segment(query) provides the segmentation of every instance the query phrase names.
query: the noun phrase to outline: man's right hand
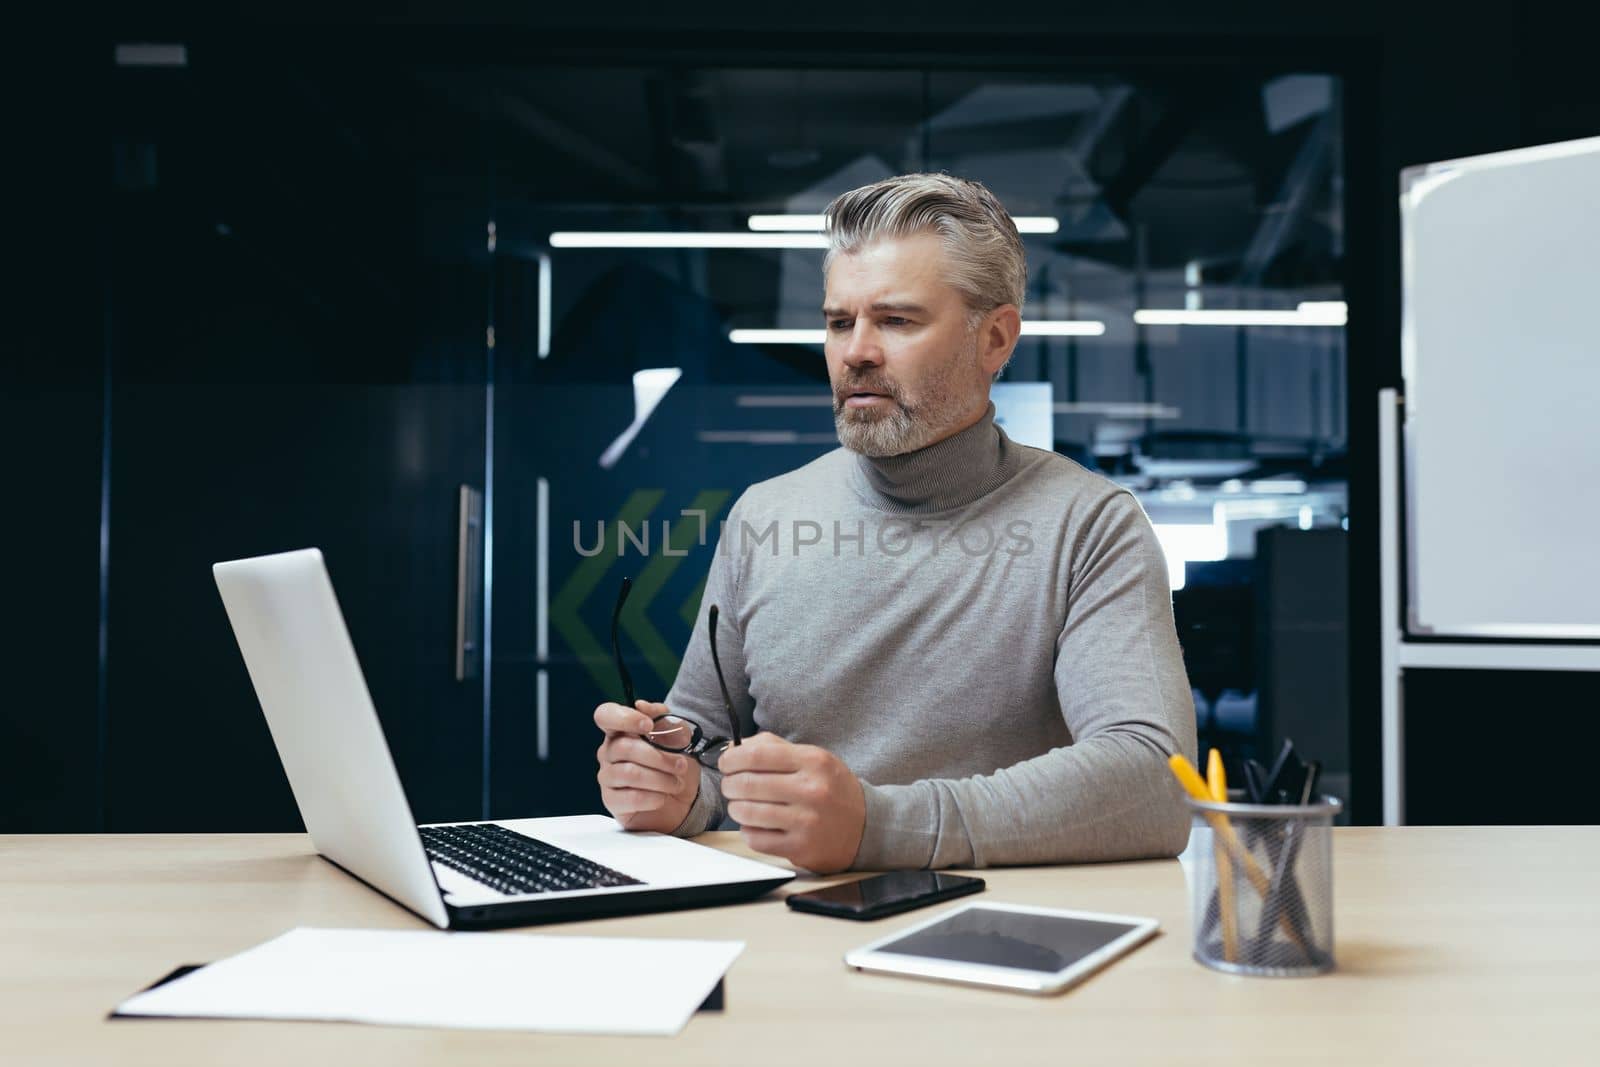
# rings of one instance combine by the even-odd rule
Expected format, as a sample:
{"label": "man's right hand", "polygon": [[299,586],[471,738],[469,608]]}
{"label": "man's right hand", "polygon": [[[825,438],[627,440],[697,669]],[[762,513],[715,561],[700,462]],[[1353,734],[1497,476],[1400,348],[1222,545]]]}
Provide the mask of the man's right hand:
{"label": "man's right hand", "polygon": [[665,704],[637,701],[634,710],[618,703],[602,703],[594,712],[594,722],[606,735],[597,752],[599,764],[598,778],[605,807],[625,830],[673,832],[683,821],[697,797],[700,781],[699,765],[695,760],[656,748],[642,738],[655,727],[654,719],[669,713]]}

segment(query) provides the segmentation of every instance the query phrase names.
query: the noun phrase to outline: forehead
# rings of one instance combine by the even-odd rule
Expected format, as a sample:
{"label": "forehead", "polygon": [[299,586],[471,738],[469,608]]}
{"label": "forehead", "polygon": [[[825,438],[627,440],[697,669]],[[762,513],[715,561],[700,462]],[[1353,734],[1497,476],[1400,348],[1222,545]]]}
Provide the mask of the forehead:
{"label": "forehead", "polygon": [[872,242],[854,253],[837,255],[830,265],[825,283],[825,305],[839,307],[856,303],[868,304],[889,299],[912,299],[920,303],[929,304],[956,297],[955,291],[945,279],[944,248],[939,236],[930,233],[897,238],[885,238]]}

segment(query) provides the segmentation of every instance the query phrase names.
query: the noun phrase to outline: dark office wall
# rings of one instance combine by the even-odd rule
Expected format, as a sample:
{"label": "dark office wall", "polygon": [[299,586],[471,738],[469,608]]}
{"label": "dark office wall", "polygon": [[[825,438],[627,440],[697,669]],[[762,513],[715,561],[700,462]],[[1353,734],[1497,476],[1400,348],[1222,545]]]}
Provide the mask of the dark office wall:
{"label": "dark office wall", "polygon": [[[315,41],[329,32],[409,34],[419,48],[461,41],[534,49],[558,40],[598,57],[613,41],[753,50],[803,34],[821,49],[960,47],[982,32],[1116,65],[1120,55],[1165,53],[1176,58],[1313,46],[1347,61],[1350,328],[1352,764],[1356,821],[1373,821],[1379,812],[1376,630],[1362,625],[1377,612],[1375,389],[1399,381],[1397,172],[1409,164],[1600,132],[1600,106],[1584,41],[1551,0],[1467,14],[1463,8],[1365,2],[1312,8],[1270,3],[1199,5],[1132,0],[1121,4],[904,5],[867,11],[854,4],[541,5],[428,1],[378,13],[299,2],[256,6],[230,28],[241,34]],[[218,31],[217,15],[156,5],[96,27],[85,22],[30,39],[7,73],[20,79],[21,122],[7,133],[11,174],[24,176],[16,258],[29,266],[3,329],[6,487],[11,490],[0,546],[14,572],[4,610],[5,691],[0,701],[0,767],[10,792],[0,798],[0,828],[90,828],[99,778],[89,751],[98,751],[99,417],[104,349],[105,263],[97,235],[106,191],[105,74],[114,40],[182,40],[188,33]],[[1431,696],[1408,693],[1416,724],[1449,721],[1426,708]]]}
{"label": "dark office wall", "polygon": [[4,521],[0,523],[0,554],[5,574],[0,605],[0,833],[50,827],[92,828],[95,818],[99,783],[98,662],[98,586],[100,426],[101,392],[94,384],[21,382],[13,378],[0,385],[0,455],[6,456]]}
{"label": "dark office wall", "polygon": [[101,435],[103,406],[104,308],[99,286],[102,218],[89,178],[103,158],[100,125],[88,104],[98,93],[94,67],[83,50],[62,43],[21,49],[5,64],[5,216],[6,281],[0,285],[0,415],[0,639],[0,832],[49,828],[93,828],[99,789],[98,665]]}
{"label": "dark office wall", "polygon": [[1407,670],[1401,695],[1406,709],[1407,737],[1404,762],[1406,781],[1405,821],[1414,824],[1473,825],[1600,824],[1600,798],[1583,766],[1588,755],[1600,748],[1600,672],[1430,670]]}
{"label": "dark office wall", "polygon": [[383,157],[367,142],[337,153],[313,141],[328,129],[292,109],[317,107],[314,93],[274,98],[289,63],[236,55],[201,72],[160,71],[118,81],[110,38],[85,27],[43,35],[8,67],[8,176],[22,181],[7,217],[6,248],[12,269],[0,337],[0,471],[8,495],[0,535],[7,576],[0,604],[0,831],[295,829],[299,822],[209,574],[215,560],[313,545],[324,548],[418,816],[434,820],[482,813],[482,716],[474,679],[453,680],[457,487],[483,483],[483,350],[486,273],[456,248],[441,248],[419,217],[466,199],[432,194],[415,159]]}
{"label": "dark office wall", "polygon": [[1256,542],[1256,642],[1260,711],[1270,753],[1278,751],[1285,740],[1292,740],[1303,757],[1321,761],[1326,790],[1343,799],[1349,782],[1349,752],[1347,728],[1351,700],[1346,678],[1328,678],[1325,663],[1346,659],[1349,639],[1348,601],[1348,533],[1336,528],[1304,530],[1276,526],[1258,531]]}
{"label": "dark office wall", "polygon": [[[408,135],[406,85],[369,62],[361,73],[310,48],[273,50],[236,40],[200,43],[182,68],[121,67],[113,75],[110,313],[110,551],[106,666],[106,826],[115,831],[296,830],[297,812],[212,580],[213,562],[310,547],[322,549],[413,812],[423,821],[475,818],[483,812],[481,682],[454,678],[459,488],[484,481],[487,169],[469,131],[458,141]],[[393,96],[368,111],[374,82]]]}

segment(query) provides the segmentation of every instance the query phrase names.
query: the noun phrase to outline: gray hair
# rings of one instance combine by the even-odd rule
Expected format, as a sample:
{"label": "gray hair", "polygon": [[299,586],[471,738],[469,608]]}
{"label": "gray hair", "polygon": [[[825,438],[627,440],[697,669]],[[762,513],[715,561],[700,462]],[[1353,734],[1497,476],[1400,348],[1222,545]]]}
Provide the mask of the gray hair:
{"label": "gray hair", "polygon": [[1025,252],[1018,230],[1005,208],[984,184],[942,173],[916,173],[889,178],[839,195],[825,211],[829,246],[823,267],[825,277],[837,254],[854,254],[877,240],[932,233],[942,238],[947,260],[948,281],[961,293],[969,310],[968,325],[971,330],[993,309],[1008,303],[1023,307],[1027,276]]}

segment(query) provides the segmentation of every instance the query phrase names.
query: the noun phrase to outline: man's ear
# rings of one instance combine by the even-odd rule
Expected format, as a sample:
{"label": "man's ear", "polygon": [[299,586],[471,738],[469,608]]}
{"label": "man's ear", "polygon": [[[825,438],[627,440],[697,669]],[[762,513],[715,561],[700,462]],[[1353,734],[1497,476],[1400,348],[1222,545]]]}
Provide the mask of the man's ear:
{"label": "man's ear", "polygon": [[1021,327],[1020,311],[1015,304],[1002,304],[987,314],[980,326],[978,335],[980,364],[991,378],[1009,359],[1020,337]]}

